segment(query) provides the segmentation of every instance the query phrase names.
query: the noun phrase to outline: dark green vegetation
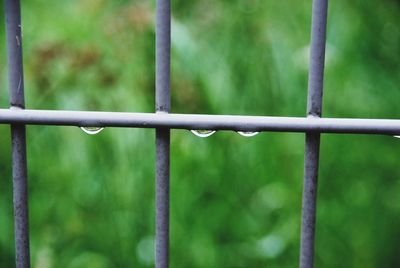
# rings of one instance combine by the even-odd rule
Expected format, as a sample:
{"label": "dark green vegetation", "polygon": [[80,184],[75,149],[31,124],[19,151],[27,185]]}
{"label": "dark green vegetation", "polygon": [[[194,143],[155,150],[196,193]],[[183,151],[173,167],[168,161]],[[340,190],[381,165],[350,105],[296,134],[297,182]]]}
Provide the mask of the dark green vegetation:
{"label": "dark green vegetation", "polygon": [[[207,139],[197,138],[189,132],[173,130],[172,134],[171,171],[171,267],[296,267],[298,263],[304,134],[264,133],[252,138],[244,138],[232,132],[220,132]],[[153,259],[154,213],[154,131],[138,129],[107,129],[95,136],[86,135],[79,128],[29,126],[28,133],[31,245],[33,267],[103,268],[108,267],[151,267]],[[191,113],[304,116],[306,108],[308,49],[311,19],[311,1],[239,0],[173,0],[172,88],[172,113]],[[24,56],[26,77],[26,107],[37,109],[55,109],[154,112],[154,1],[96,0],[46,1],[23,1]],[[322,135],[316,247],[316,267],[399,267],[400,209],[400,140],[386,136],[344,135]],[[374,1],[337,1],[330,1],[323,117],[400,118],[400,2],[392,0]],[[0,267],[12,267],[14,261],[9,126],[0,126]],[[1,107],[8,107],[5,59],[4,18],[1,14],[0,43]]]}

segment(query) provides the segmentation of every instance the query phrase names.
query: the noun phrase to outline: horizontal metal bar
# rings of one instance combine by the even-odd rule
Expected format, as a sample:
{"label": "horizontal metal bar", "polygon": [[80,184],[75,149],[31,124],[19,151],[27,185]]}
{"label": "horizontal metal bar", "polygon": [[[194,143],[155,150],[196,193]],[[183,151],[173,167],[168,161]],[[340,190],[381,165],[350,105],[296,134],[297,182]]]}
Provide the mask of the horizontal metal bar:
{"label": "horizontal metal bar", "polygon": [[75,126],[129,127],[134,128],[159,128],[182,129],[240,130],[253,131],[294,132],[342,133],[367,134],[375,134],[400,135],[400,120],[386,119],[354,119],[342,118],[292,117],[247,116],[225,115],[176,114],[158,113],[136,113],[114,112],[69,111],[44,110],[0,109],[0,124],[54,125]]}

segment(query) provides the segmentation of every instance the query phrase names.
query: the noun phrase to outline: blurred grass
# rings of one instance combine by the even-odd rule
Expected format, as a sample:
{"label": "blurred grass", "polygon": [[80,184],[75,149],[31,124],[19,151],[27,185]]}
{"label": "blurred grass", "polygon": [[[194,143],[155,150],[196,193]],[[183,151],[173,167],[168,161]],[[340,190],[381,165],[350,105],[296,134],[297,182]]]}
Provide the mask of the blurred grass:
{"label": "blurred grass", "polygon": [[[171,149],[171,267],[296,267],[298,260],[304,140],[303,134],[265,133],[248,139],[231,132],[220,132],[207,139],[199,139],[187,131],[172,130]],[[151,267],[153,263],[154,209],[154,130],[132,129],[105,129],[100,135],[88,136],[77,128],[29,126],[28,133],[31,243],[33,267]],[[210,0],[195,1],[173,0],[172,30],[172,112],[189,113],[303,116],[306,108],[308,56],[312,1]],[[35,109],[56,109],[152,112],[154,108],[154,1],[107,1],[103,0],[57,1],[23,1],[22,9],[23,17],[26,106]],[[398,267],[400,263],[397,253],[399,232],[400,192],[398,161],[399,140],[383,136],[348,135],[344,136],[322,135],[317,230],[316,267]],[[399,71],[400,33],[399,1],[330,1],[324,103],[324,117],[399,118]],[[9,128],[0,125],[0,171],[2,175],[0,211],[0,267],[12,267],[14,261]],[[6,69],[4,59],[0,67],[1,94],[0,105],[7,108]],[[6,58],[3,24],[0,37],[1,59]]]}

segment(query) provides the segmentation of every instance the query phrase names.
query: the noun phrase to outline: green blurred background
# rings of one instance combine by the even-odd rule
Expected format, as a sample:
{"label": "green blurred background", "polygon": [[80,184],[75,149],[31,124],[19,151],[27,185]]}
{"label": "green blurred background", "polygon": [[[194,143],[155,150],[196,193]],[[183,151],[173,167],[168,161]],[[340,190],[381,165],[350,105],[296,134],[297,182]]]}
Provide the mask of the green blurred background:
{"label": "green blurred background", "polygon": [[[207,139],[198,138],[188,131],[172,130],[171,142],[171,267],[294,267],[298,266],[304,141],[304,134],[264,133],[252,138],[244,138],[233,132],[219,132]],[[33,267],[103,268],[108,267],[153,267],[154,238],[154,130],[108,128],[96,136],[87,135],[76,127],[29,126],[27,130],[30,199],[31,255]],[[172,113],[187,113],[304,116],[306,107],[308,58],[311,17],[311,1],[285,0],[172,0]],[[99,0],[81,0],[59,1],[32,0],[22,2],[24,48],[26,107],[35,109],[123,111],[128,112],[154,112],[155,33],[154,28],[155,1]],[[322,139],[316,241],[316,267],[400,267],[399,247],[400,243],[400,141],[389,136],[335,135],[323,134]],[[400,82],[400,0],[330,1],[323,117],[400,118]],[[0,267],[14,267],[12,194],[9,126],[0,127]],[[8,100],[4,16],[0,15],[1,80],[0,107],[8,107]]]}

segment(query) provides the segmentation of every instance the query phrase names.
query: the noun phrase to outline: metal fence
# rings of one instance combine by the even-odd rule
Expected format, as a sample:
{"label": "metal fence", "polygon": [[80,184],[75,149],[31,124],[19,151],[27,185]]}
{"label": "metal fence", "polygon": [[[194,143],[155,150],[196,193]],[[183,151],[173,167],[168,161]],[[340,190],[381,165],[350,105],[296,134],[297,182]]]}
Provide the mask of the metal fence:
{"label": "metal fence", "polygon": [[5,0],[6,29],[7,35],[9,89],[10,93],[10,109],[0,109],[0,123],[11,125],[13,193],[15,229],[16,267],[30,267],[26,146],[25,125],[62,125],[86,127],[116,127],[139,128],[156,128],[156,224],[155,267],[160,268],[168,267],[169,249],[169,197],[170,129],[181,129],[228,130],[255,132],[266,131],[289,132],[305,132],[304,189],[303,187],[300,257],[300,268],[313,268],[316,213],[316,203],[319,159],[320,133],[345,133],[398,135],[400,131],[400,120],[372,119],[355,119],[321,118],[326,38],[327,10],[328,0],[313,0],[310,65],[309,74],[307,116],[303,118],[287,117],[210,115],[170,114],[170,59],[171,37],[171,11],[170,0],[157,0],[156,39],[156,113],[132,113],[108,112],[29,110],[25,110],[24,99],[24,88],[20,4],[20,0]]}

